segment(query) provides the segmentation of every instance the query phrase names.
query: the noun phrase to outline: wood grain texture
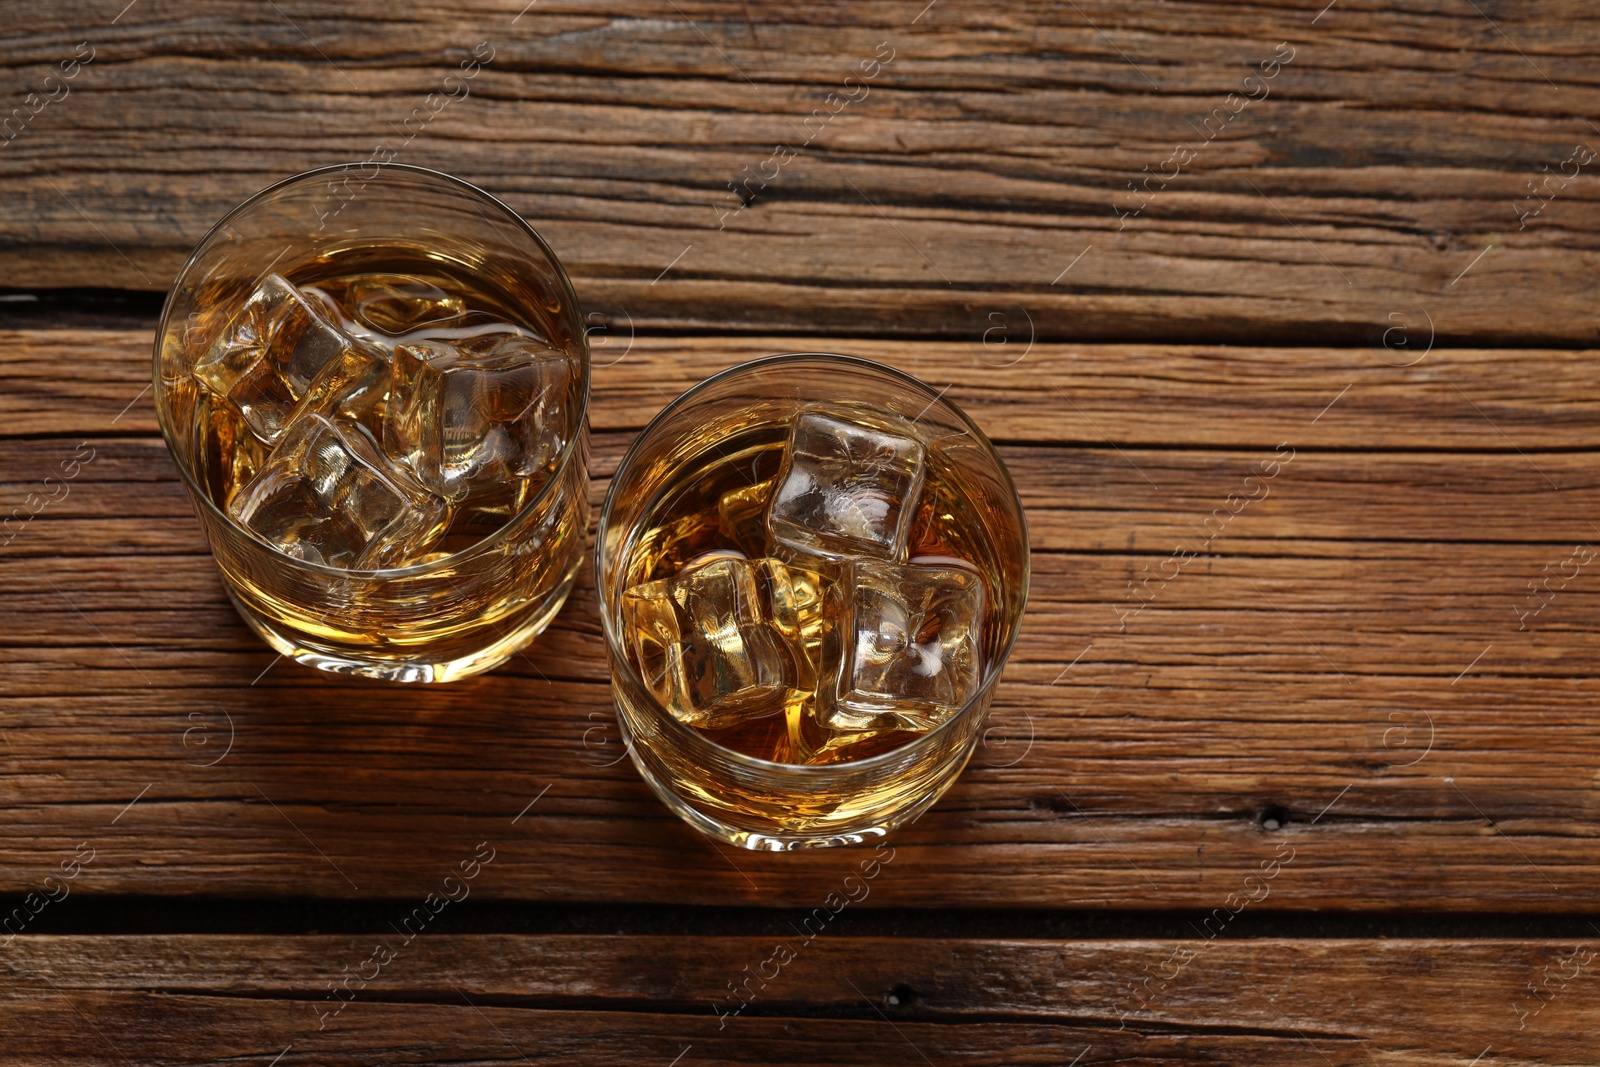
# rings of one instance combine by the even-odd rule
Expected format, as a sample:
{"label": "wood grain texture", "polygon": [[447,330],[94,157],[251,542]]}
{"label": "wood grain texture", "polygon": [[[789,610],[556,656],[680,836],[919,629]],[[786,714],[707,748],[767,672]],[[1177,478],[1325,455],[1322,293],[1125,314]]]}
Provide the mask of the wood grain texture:
{"label": "wood grain texture", "polygon": [[[1050,339],[1378,343],[1401,320],[1454,340],[1579,345],[1593,342],[1592,281],[1600,264],[1600,202],[1582,150],[1599,142],[1600,91],[1590,74],[1600,28],[1589,6],[1566,0],[1517,5],[1343,4],[1184,2],[769,3],[559,3],[494,0],[405,12],[371,0],[329,6],[294,0],[244,9],[198,1],[116,7],[82,1],[11,4],[0,50],[7,109],[48,88],[43,81],[84,42],[95,57],[0,150],[0,285],[166,288],[183,257],[225,211],[264,185],[313,166],[367,160],[381,142],[403,161],[452,171],[500,195],[545,233],[572,270],[585,303],[643,326],[981,338],[1002,314]],[[446,82],[481,44],[493,55],[469,83]],[[1268,81],[1245,81],[1276,54],[1291,56]],[[893,54],[863,83],[859,63]],[[795,153],[780,166],[769,161],[780,143]]]}
{"label": "wood grain texture", "polygon": [[[191,936],[19,937],[0,961],[7,1034],[0,1064],[261,1062],[304,1064],[516,1062],[541,1063],[929,1063],[1002,1064],[1190,1063],[1451,1065],[1587,1063],[1600,1017],[1592,946],[1544,941],[1201,940],[1133,942],[758,938],[464,936],[439,933],[404,943],[397,936],[303,937]],[[365,963],[382,942],[394,951],[380,971]],[[337,995],[328,990],[354,971],[368,975]],[[719,1015],[739,1006],[732,985],[741,984],[749,1005],[737,1015]],[[793,954],[781,967],[771,963],[781,943]]]}
{"label": "wood grain texture", "polygon": [[[983,746],[948,797],[894,840],[898,858],[874,885],[870,905],[1214,909],[1282,848],[1295,853],[1257,907],[1568,911],[1592,908],[1600,867],[1595,799],[1600,594],[1590,566],[1526,620],[1528,587],[1596,537],[1594,352],[1436,350],[1411,368],[1387,367],[1366,350],[1037,345],[1009,367],[970,344],[826,338],[816,347],[879,357],[940,386],[996,435],[1028,507],[1036,572],[1028,614]],[[816,906],[860,860],[850,851],[779,857],[732,853],[697,838],[652,798],[619,751],[588,571],[553,628],[506,668],[457,686],[398,687],[356,682],[274,662],[231,611],[143,394],[149,336],[136,330],[0,332],[0,516],[11,514],[85,440],[96,456],[0,554],[0,890],[29,891],[82,841],[98,851],[74,892],[413,898],[487,840],[501,856],[474,892],[499,899]],[[594,373],[595,495],[633,433],[684,385],[754,355],[797,347],[794,337],[637,336],[616,346]],[[1286,441],[1293,453],[1262,498],[1240,512],[1169,581],[1151,580],[1178,543],[1196,550],[1228,493]]]}

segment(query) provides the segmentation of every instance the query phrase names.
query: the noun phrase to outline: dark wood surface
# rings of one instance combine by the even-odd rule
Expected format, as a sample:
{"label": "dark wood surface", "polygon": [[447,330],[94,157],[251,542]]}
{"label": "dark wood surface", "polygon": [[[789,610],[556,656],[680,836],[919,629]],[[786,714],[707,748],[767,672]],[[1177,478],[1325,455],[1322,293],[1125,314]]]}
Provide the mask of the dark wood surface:
{"label": "dark wood surface", "polygon": [[[1587,1063],[1600,1010],[1581,984],[1593,981],[1594,959],[1570,943],[1301,940],[1095,942],[1091,941],[861,938],[788,942],[794,958],[748,986],[748,1006],[740,1013],[726,986],[774,957],[782,938],[440,936],[402,944],[390,934],[394,956],[371,986],[331,995],[326,986],[369,958],[384,937],[185,937],[25,938],[0,968],[18,991],[9,1006],[7,1053],[33,1064],[221,1062],[355,1064],[371,1062],[643,1063],[726,1064],[785,1062],[824,1064],[930,1063],[1063,1065],[1071,1062],[1345,1064]],[[1175,977],[1140,1006],[1132,980],[1159,972]],[[1538,999],[1519,986],[1548,972],[1553,978]]]}
{"label": "dark wood surface", "polygon": [[[114,0],[12,4],[0,54],[18,100],[85,42],[95,57],[0,155],[0,284],[162,289],[211,223],[250,192],[309,167],[369,158],[381,142],[407,162],[449,170],[504,196],[557,246],[587,300],[647,325],[914,335],[982,334],[991,312],[1028,313],[1043,335],[1062,338],[1377,343],[1399,313],[1463,340],[1590,342],[1600,207],[1585,170],[1571,187],[1543,186],[1579,144],[1599,144],[1600,89],[1591,78],[1600,25],[1580,0],[1476,3],[1319,3],[1123,2],[723,2],[567,3],[481,2],[416,10],[370,0],[328,6],[296,0],[246,6],[144,0],[120,18]],[[444,83],[483,44],[490,59],[469,83]],[[405,125],[430,94],[455,94],[430,119]],[[1527,224],[1529,182],[1553,200]],[[893,56],[863,81],[860,63]]]}
{"label": "dark wood surface", "polygon": [[[0,519],[50,493],[37,517],[0,530],[0,890],[18,936],[0,933],[0,1063],[746,1062],[1480,1064],[1594,1062],[1599,874],[1600,578],[1586,556],[1600,537],[1594,296],[1600,216],[1588,162],[1533,215],[1528,193],[1600,137],[1594,12],[1579,3],[1064,3],[708,4],[228,5],[111,1],[11,5],[0,17],[0,69],[13,107],[86,43],[94,55],[0,152]],[[233,615],[158,431],[146,386],[158,296],[207,226],[246,194],[306,167],[367,158],[483,42],[494,56],[398,155],[479,182],[528,217],[567,262],[594,323],[594,500],[635,432],[671,397],[713,371],[776,350],[834,350],[882,359],[944,389],[996,439],[1027,505],[1035,567],[1030,607],[983,745],[951,793],[902,833],[868,894],[731,1019],[731,992],[865,860],[852,849],[774,858],[710,845],[654,801],[618,749],[588,567],[554,627],[502,670],[451,687],[385,687],[278,664]],[[335,984],[481,844],[495,851],[471,892],[319,1031]],[[767,159],[885,41],[894,58],[739,211],[727,184]],[[1214,138],[1203,124],[1283,41],[1294,55]],[[1132,218],[1129,189],[1183,144],[1196,156]],[[1283,459],[1266,495],[1216,527],[1218,510],[1264,460]]]}

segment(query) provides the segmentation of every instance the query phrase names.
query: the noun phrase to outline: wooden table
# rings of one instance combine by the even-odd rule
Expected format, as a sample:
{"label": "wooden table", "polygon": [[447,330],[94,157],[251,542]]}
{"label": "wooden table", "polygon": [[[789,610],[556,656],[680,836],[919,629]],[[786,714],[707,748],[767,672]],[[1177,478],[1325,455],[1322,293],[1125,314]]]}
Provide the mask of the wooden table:
{"label": "wooden table", "polygon": [[[445,5],[82,1],[7,4],[0,39],[10,137],[0,151],[0,497],[0,782],[0,885],[11,920],[0,949],[0,1064],[713,1063],[1172,1063],[1489,1065],[1600,1062],[1600,798],[1600,563],[1596,322],[1600,22],[1579,2],[1183,2],[577,3],[491,0]],[[553,629],[504,669],[459,685],[415,688],[359,683],[276,662],[234,616],[158,432],[147,386],[159,296],[210,223],[256,188],[311,166],[369,158],[381,142],[400,160],[457,173],[499,195],[541,229],[570,268],[594,324],[594,497],[644,420],[705,374],[763,353],[801,349],[867,354],[945,388],[997,441],[1029,508],[1035,575],[1028,614],[983,746],[950,794],[892,841],[892,859],[809,941],[797,930],[864,861],[859,850],[759,856],[709,844],[655,802],[618,748],[589,569]],[[462,862],[487,855],[464,900],[408,923]]]}

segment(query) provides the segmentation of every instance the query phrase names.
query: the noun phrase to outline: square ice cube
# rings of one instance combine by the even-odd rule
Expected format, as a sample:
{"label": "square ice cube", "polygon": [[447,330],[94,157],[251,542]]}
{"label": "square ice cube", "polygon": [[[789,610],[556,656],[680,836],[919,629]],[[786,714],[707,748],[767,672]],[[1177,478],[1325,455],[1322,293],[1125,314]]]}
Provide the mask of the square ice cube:
{"label": "square ice cube", "polygon": [[278,274],[269,275],[246,301],[240,311],[197,361],[192,374],[211,392],[236,407],[253,433],[271,445],[282,436],[291,412],[320,372],[351,347],[352,341],[327,320],[325,310]]}
{"label": "square ice cube", "polygon": [[329,362],[311,383],[287,419],[290,424],[307,414],[338,415],[362,425],[372,432],[375,440],[381,434],[388,396],[392,385],[391,365],[379,352],[358,343],[347,348]]}
{"label": "square ice cube", "polygon": [[845,568],[844,580],[833,592],[838,608],[829,612],[837,628],[828,635],[824,670],[837,679],[832,701],[819,701],[819,720],[830,729],[844,731],[891,729],[927,731],[951,716],[976,694],[982,677],[981,635],[985,598],[981,576],[964,566],[921,563],[909,565],[857,558]]}
{"label": "square ice cube", "polygon": [[719,553],[696,562],[677,575],[636,586],[624,593],[620,612],[633,658],[648,688],[673,716],[689,725],[713,731],[780,712],[802,693],[809,692],[815,676],[805,652],[790,642],[810,623],[801,616],[809,603],[784,566],[776,561],[753,561]]}
{"label": "square ice cube", "polygon": [[307,561],[348,569],[371,569],[403,565],[422,553],[444,528],[447,518],[445,503],[415,481],[410,474],[386,458],[364,426],[338,417],[309,414],[295,420],[254,479],[236,494],[228,509],[235,519],[287,554]]}
{"label": "square ice cube", "polygon": [[408,465],[423,482],[450,499],[459,498],[484,481],[530,478],[548,469],[564,445],[565,406],[570,364],[567,355],[519,332],[508,331],[476,337],[467,346],[436,341],[396,345],[390,396],[384,427],[385,449]]}
{"label": "square ice cube", "polygon": [[776,549],[835,557],[859,555],[888,559],[905,559],[907,531],[923,481],[923,446],[910,423],[881,415],[874,424],[849,420],[827,412],[812,410],[797,414],[767,514],[767,527]]}

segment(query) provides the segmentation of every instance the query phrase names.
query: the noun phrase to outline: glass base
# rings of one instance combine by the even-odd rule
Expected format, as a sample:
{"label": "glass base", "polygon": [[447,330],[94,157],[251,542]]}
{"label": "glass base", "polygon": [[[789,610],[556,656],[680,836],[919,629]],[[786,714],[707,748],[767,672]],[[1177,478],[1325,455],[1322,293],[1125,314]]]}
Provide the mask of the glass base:
{"label": "glass base", "polygon": [[450,682],[480,674],[499,666],[546,629],[568,598],[576,578],[575,570],[510,630],[485,629],[493,642],[462,652],[459,641],[452,642],[454,655],[445,659],[423,647],[411,654],[374,655],[363,649],[350,648],[338,649],[308,641],[303,635],[275,625],[244,605],[231,588],[226,592],[243,621],[273,650],[298,663],[325,671],[385,681],[437,683]]}

